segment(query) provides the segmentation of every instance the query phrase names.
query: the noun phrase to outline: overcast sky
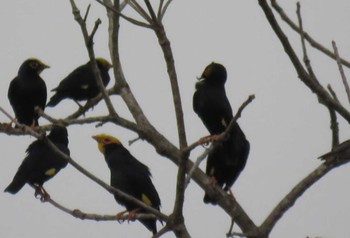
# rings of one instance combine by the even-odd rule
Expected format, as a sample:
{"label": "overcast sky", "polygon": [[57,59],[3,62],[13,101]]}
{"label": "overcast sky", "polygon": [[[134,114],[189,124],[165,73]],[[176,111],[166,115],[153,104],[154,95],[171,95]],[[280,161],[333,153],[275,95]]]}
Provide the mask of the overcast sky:
{"label": "overcast sky", "polygon": [[[173,1],[164,20],[164,24],[173,49],[183,104],[188,141],[192,142],[208,133],[192,109],[192,98],[196,77],[200,76],[206,65],[213,61],[222,63],[228,70],[227,94],[234,112],[251,93],[257,97],[244,111],[239,122],[251,144],[251,149],[247,165],[232,189],[237,199],[256,224],[260,224],[279,201],[292,187],[320,164],[317,157],[330,150],[331,138],[328,110],[319,104],[314,94],[301,82],[259,7],[257,1],[239,0],[184,0]],[[7,96],[8,85],[15,76],[21,63],[29,57],[37,57],[52,67],[41,74],[50,91],[73,69],[89,60],[80,29],[72,15],[69,1],[38,0],[34,1],[17,0],[3,2],[0,11],[0,27],[1,31],[0,50],[0,105],[13,115]],[[34,198],[34,190],[26,185],[18,194],[0,193],[0,237],[12,238],[25,237],[51,238],[66,237],[150,237],[151,233],[138,222],[129,223],[81,221],[65,214],[48,204],[44,204]],[[176,144],[177,135],[169,82],[161,52],[153,32],[122,21],[120,46],[123,68],[127,81],[147,116],[159,131]],[[350,178],[350,167],[346,165],[329,174],[305,193],[277,224],[270,236],[274,238],[316,237],[349,237],[350,203],[350,193],[347,185]],[[120,127],[108,125],[98,128],[88,125],[68,127],[72,158],[109,184],[109,170],[91,135],[104,132],[117,136],[134,156],[150,167],[155,185],[161,198],[163,212],[169,214],[173,207],[177,167],[168,160],[159,156],[148,143],[140,141],[128,147],[128,141],[138,136]],[[53,198],[69,208],[99,214],[115,214],[123,210],[109,193],[69,165],[44,186]],[[332,40],[336,40],[341,55],[350,58],[350,4],[349,0],[330,1],[322,0],[314,1],[301,1],[304,27],[312,36],[329,48]],[[193,181],[186,192],[185,213],[186,223],[192,237],[224,237],[230,225],[230,218],[218,207],[202,203],[203,192]],[[0,190],[6,189],[25,155],[25,149],[35,139],[28,136],[10,136],[0,134],[2,156],[0,162]],[[324,55],[309,47],[311,61],[317,76],[323,85],[331,84],[346,107],[349,109],[336,64]],[[92,5],[88,21],[91,30],[96,18],[101,18],[102,23],[95,37],[95,55],[110,59],[108,49],[107,19],[104,8],[92,0]],[[45,111],[55,118],[63,118],[78,108],[74,102],[66,100],[54,108],[49,108]],[[118,96],[113,96],[112,101],[121,116],[132,119],[126,107]],[[299,37],[281,22],[298,54],[301,52]],[[295,1],[278,1],[295,21]],[[350,138],[349,127],[343,120],[339,120],[341,141]],[[88,111],[87,116],[104,114],[108,111],[101,102],[93,111]],[[81,0],[76,2],[84,13],[89,1]],[[192,161],[202,152],[203,148],[197,148],[191,155]],[[4,115],[0,114],[0,122],[9,121]],[[40,124],[48,124],[44,119],[40,119]],[[163,237],[175,237],[171,232]],[[128,8],[125,13],[132,14],[132,10]]]}

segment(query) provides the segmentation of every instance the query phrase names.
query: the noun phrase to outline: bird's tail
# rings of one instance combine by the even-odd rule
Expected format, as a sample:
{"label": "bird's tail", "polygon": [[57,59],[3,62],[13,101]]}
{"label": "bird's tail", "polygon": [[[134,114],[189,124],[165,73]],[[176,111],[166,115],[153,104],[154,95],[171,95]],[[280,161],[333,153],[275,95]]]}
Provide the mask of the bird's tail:
{"label": "bird's tail", "polygon": [[139,221],[149,230],[153,233],[154,236],[157,232],[156,221],[156,219],[143,219],[145,220],[140,219]]}
{"label": "bird's tail", "polygon": [[14,179],[8,186],[4,191],[4,192],[8,192],[12,194],[16,194],[25,184],[26,183],[22,181],[17,179]]}
{"label": "bird's tail", "polygon": [[63,98],[59,93],[54,94],[52,97],[51,97],[49,102],[47,104],[48,107],[53,107],[57,105]]}

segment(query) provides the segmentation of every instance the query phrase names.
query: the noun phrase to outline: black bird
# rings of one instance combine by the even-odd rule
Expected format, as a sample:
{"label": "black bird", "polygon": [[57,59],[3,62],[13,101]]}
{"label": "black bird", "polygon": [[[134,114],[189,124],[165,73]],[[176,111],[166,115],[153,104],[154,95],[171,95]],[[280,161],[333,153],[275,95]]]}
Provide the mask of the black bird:
{"label": "black bird", "polygon": [[[111,173],[111,177],[110,182],[112,186],[140,200],[158,210],[160,210],[160,206],[161,204],[159,196],[151,180],[151,174],[148,167],[137,160],[121,143],[117,138],[104,134],[100,134],[92,137],[97,141],[99,150],[103,153],[106,161]],[[115,194],[114,196],[116,201],[120,204],[126,207],[127,211],[130,213],[147,213],[146,211],[128,200],[122,198]],[[143,225],[147,227],[153,234],[157,234],[156,219],[145,219],[140,221]]]}
{"label": "black bird", "polygon": [[13,109],[18,122],[30,126],[38,126],[38,121],[39,115],[35,112],[34,108],[37,106],[44,110],[47,98],[47,91],[45,81],[40,77],[40,73],[45,69],[50,67],[39,60],[34,58],[30,58],[23,62],[19,69],[18,74],[11,82],[9,86],[8,93],[8,98]]}
{"label": "black bird", "polygon": [[[52,107],[56,106],[61,100],[68,98],[73,99],[80,107],[79,101],[91,99],[97,96],[100,91],[95,77],[92,69],[92,65],[90,61],[85,64],[80,66],[73,71],[61,81],[57,88],[52,89],[55,93],[51,98],[47,105],[47,106]],[[104,87],[106,87],[110,80],[108,72],[112,65],[106,60],[102,58],[96,58],[97,65],[100,72]]]}
{"label": "black bird", "polygon": [[[193,96],[193,108],[211,135],[217,135],[223,133],[233,118],[232,110],[226,94],[224,86],[227,78],[227,72],[223,65],[213,62],[206,67],[202,75],[199,79],[200,81],[196,83],[196,90]],[[245,136],[238,123],[234,123],[233,127],[229,134],[228,138],[214,148],[208,156],[207,161],[206,174],[210,176],[211,180],[226,191],[230,192],[231,187],[238,177],[241,172],[244,168],[249,154],[250,145]],[[216,201],[207,194],[204,195],[204,203],[209,203],[216,204]]]}
{"label": "black bird", "polygon": [[[50,179],[55,175],[63,168],[67,165],[67,160],[66,160],[54,152],[48,144],[41,140],[37,140],[30,144],[26,151],[27,155],[20,166],[12,181],[4,191],[13,194],[15,194],[27,183],[35,187],[36,189],[35,195],[42,195],[43,201],[48,194],[42,186],[46,181]],[[70,154],[68,147],[68,137],[67,128],[59,126],[54,126],[51,131],[47,138],[51,140],[62,152],[68,155]]]}

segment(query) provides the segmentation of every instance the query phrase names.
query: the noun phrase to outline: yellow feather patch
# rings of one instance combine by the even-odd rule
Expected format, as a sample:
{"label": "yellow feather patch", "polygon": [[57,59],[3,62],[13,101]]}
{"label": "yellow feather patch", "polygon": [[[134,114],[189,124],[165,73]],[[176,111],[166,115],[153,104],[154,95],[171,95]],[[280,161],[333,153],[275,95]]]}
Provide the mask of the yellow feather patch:
{"label": "yellow feather patch", "polygon": [[152,203],[150,199],[144,194],[142,194],[141,200],[146,204],[150,206],[152,205]]}
{"label": "yellow feather patch", "polygon": [[103,58],[96,58],[96,61],[101,63],[104,67],[108,68],[108,69],[112,67],[112,64],[110,62]]}
{"label": "yellow feather patch", "polygon": [[227,127],[228,126],[227,123],[224,118],[222,118],[221,123],[224,127]]}
{"label": "yellow feather patch", "polygon": [[46,174],[44,175],[51,176],[55,175],[56,171],[56,169],[54,168],[52,168],[48,170],[44,173]]}

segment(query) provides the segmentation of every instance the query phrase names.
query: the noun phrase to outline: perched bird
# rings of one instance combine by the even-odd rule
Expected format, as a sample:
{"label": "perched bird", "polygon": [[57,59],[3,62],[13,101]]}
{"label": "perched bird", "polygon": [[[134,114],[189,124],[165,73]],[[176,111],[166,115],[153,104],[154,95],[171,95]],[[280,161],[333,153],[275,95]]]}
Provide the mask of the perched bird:
{"label": "perched bird", "polygon": [[47,97],[47,93],[46,84],[40,76],[40,73],[45,69],[50,67],[39,60],[34,58],[30,58],[23,62],[19,69],[18,74],[11,82],[9,86],[8,93],[8,98],[13,109],[18,122],[30,126],[38,126],[38,121],[39,115],[35,112],[34,108],[37,106],[44,110],[46,102]]}
{"label": "perched bird", "polygon": [[[199,79],[200,81],[196,83],[196,90],[193,96],[193,108],[207,129],[212,136],[223,133],[233,118],[232,110],[226,94],[224,86],[227,78],[227,72],[223,65],[213,62],[206,67],[202,75]],[[207,160],[206,173],[211,179],[213,183],[215,183],[226,191],[230,192],[230,188],[236,180],[241,172],[244,168],[249,154],[250,145],[245,136],[238,123],[234,123],[233,127],[229,134],[228,138],[214,148],[208,156]],[[204,201],[206,203],[216,204],[216,201],[207,194],[205,194]]]}
{"label": "perched bird", "polygon": [[[62,80],[56,88],[52,89],[55,93],[50,99],[47,106],[52,107],[56,106],[61,100],[68,98],[72,99],[80,106],[78,101],[87,100],[91,99],[95,97],[99,94],[100,90],[97,84],[97,81],[94,75],[91,62],[90,61],[85,64],[78,67]],[[98,68],[100,72],[104,87],[106,87],[110,80],[108,72],[112,65],[106,60],[102,58],[97,58],[96,60]]]}
{"label": "perched bird", "polygon": [[[47,192],[42,187],[45,182],[50,179],[55,175],[63,168],[67,165],[67,160],[66,160],[54,152],[52,148],[42,140],[37,140],[30,144],[26,151],[27,155],[20,166],[12,181],[4,191],[13,194],[15,194],[27,183],[35,187],[36,189],[35,196],[42,195],[43,200],[48,196]],[[62,152],[68,155],[70,154],[68,147],[68,137],[67,128],[59,126],[54,126],[51,131],[47,138],[51,140]]]}
{"label": "perched bird", "polygon": [[[111,173],[110,185],[140,200],[158,210],[160,210],[160,206],[161,204],[159,196],[151,180],[151,174],[148,167],[137,160],[121,143],[117,138],[104,134],[100,134],[92,137],[97,141],[99,150],[104,154],[104,156]],[[116,194],[114,196],[116,201],[120,204],[126,207],[127,211],[130,213],[146,213],[146,211],[128,200],[122,198]],[[153,234],[157,234],[156,219],[145,219],[140,221],[143,225],[147,227]]]}

